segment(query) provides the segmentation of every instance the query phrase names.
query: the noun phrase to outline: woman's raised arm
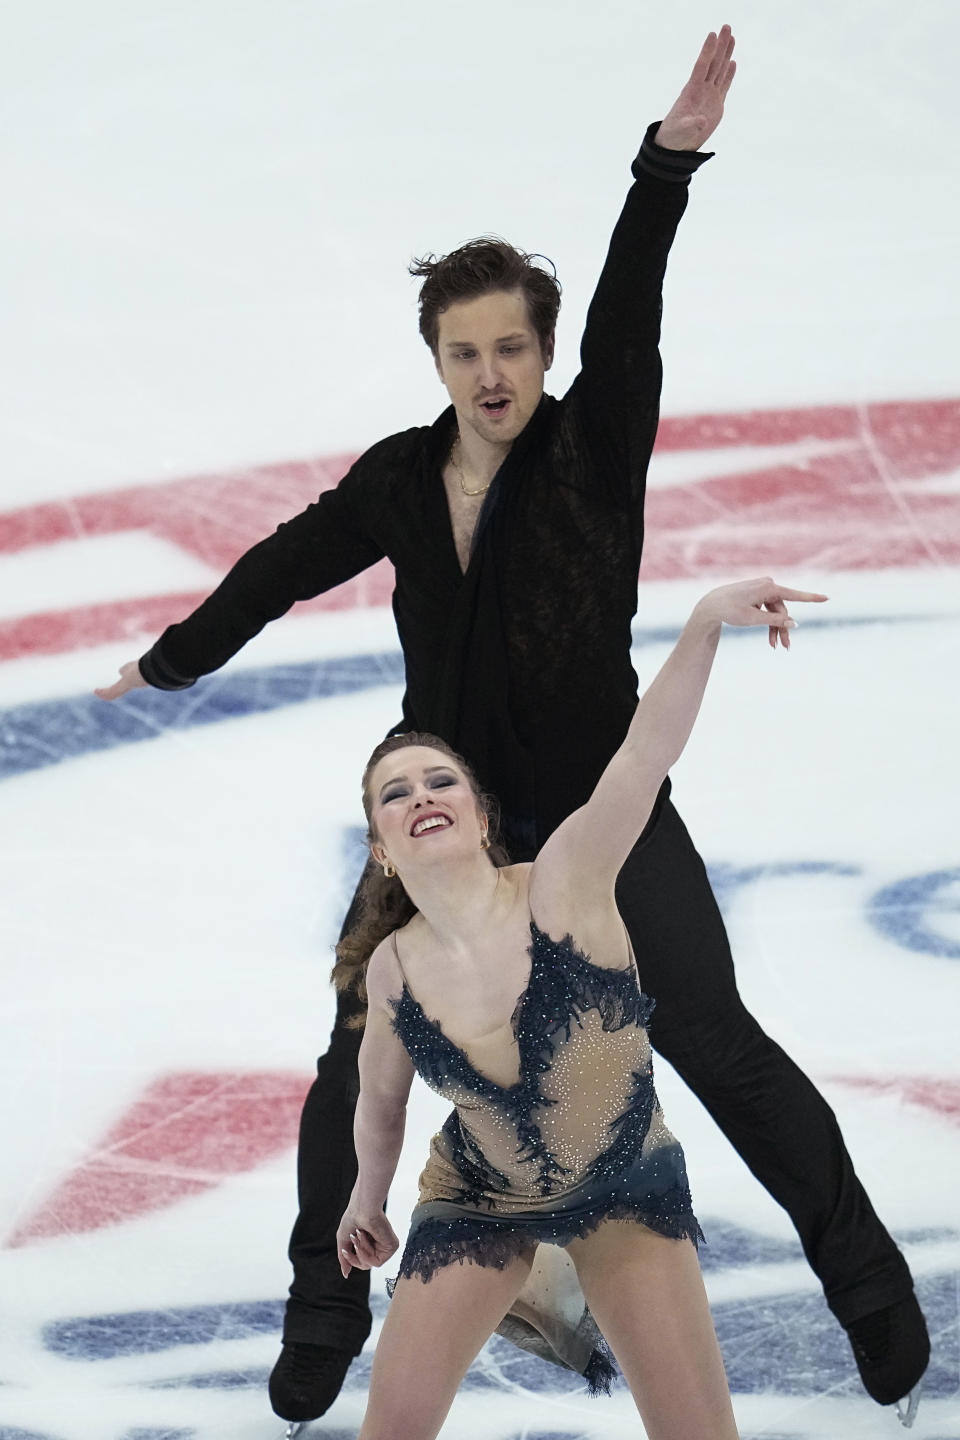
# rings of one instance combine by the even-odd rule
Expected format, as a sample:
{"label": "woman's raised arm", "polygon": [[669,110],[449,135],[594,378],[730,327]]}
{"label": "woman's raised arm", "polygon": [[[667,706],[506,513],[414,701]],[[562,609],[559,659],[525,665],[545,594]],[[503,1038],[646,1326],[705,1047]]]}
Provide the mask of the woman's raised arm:
{"label": "woman's raised arm", "polygon": [[698,602],[667,661],[640,700],[625,739],[603,773],[589,801],[567,819],[547,841],[535,865],[533,882],[543,896],[545,886],[555,895],[576,893],[578,904],[610,899],[616,877],[647,821],[664,778],[683,751],[697,717],[709,677],[723,624],[768,628],[770,647],[790,649],[790,632],[794,625],[785,602],[823,602],[826,595],[784,587],[769,577],[730,584],[711,591]]}

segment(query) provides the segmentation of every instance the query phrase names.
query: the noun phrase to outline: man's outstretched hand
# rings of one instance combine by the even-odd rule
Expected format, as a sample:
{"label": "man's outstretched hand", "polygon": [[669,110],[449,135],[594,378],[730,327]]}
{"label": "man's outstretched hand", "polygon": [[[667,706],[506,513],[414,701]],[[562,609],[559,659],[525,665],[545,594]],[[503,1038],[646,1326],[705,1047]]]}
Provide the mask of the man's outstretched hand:
{"label": "man's outstretched hand", "polygon": [[659,127],[655,137],[656,143],[668,149],[693,151],[701,147],[715,131],[723,115],[725,99],[736,71],[736,64],[732,59],[735,41],[729,25],[724,25],[718,34],[711,32],[707,37],[689,79],[669,112]]}
{"label": "man's outstretched hand", "polygon": [[137,661],[131,661],[124,664],[120,667],[119,672],[121,678],[109,686],[96,689],[93,693],[99,698],[110,701],[119,698],[132,689],[146,686],[147,682],[142,679]]}

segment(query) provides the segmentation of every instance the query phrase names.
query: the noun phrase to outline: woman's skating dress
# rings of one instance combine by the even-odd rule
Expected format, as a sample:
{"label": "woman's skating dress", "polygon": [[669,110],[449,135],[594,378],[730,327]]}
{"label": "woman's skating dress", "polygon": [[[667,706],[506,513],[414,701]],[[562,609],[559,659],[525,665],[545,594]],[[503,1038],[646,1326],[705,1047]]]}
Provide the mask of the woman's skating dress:
{"label": "woman's skating dress", "polygon": [[569,936],[554,941],[531,920],[530,979],[503,1034],[499,1065],[486,1049],[488,1070],[517,1074],[514,1084],[497,1084],[427,1016],[405,982],[394,1008],[394,1028],[423,1079],[456,1107],[432,1142],[398,1275],[428,1280],[437,1269],[455,1261],[500,1267],[535,1249],[532,1273],[499,1331],[526,1349],[584,1374],[593,1389],[607,1389],[613,1372],[608,1352],[587,1308],[565,1246],[608,1220],[634,1221],[675,1240],[703,1238],[692,1209],[682,1149],[665,1124],[654,1087],[651,1052],[646,1029],[654,1003],[641,992],[635,967],[611,968],[594,964]]}

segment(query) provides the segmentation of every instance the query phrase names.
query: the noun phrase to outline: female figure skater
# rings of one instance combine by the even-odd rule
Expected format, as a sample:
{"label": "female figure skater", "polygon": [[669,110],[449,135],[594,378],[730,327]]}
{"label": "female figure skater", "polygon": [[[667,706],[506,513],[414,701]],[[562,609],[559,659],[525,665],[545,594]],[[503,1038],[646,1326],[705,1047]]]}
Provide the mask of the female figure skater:
{"label": "female figure skater", "polygon": [[701,703],[723,624],[768,627],[770,646],[790,648],[786,601],[823,601],[822,595],[787,589],[766,578],[718,588],[698,602],[673,651],[639,703],[627,734],[586,804],[557,828],[532,864],[510,865],[494,845],[492,809],[464,763],[441,741],[417,734],[393,736],[375,750],[362,782],[372,860],[361,923],[338,946],[337,984],[367,990],[368,1014],[362,1046],[355,1137],[360,1170],[337,1239],[343,1272],[383,1264],[399,1245],[383,1209],[400,1153],[407,1096],[415,1069],[456,1107],[432,1145],[396,1284],[373,1364],[368,1405],[359,1440],[434,1440],[465,1372],[495,1327],[526,1348],[582,1372],[595,1391],[609,1384],[611,1350],[629,1384],[650,1440],[736,1440],[736,1424],[695,1250],[698,1235],[680,1147],[666,1127],[655,1094],[646,1028],[654,1004],[642,994],[643,954],[633,955],[614,897],[615,880],[650,815],[662,781],[685,746]]}

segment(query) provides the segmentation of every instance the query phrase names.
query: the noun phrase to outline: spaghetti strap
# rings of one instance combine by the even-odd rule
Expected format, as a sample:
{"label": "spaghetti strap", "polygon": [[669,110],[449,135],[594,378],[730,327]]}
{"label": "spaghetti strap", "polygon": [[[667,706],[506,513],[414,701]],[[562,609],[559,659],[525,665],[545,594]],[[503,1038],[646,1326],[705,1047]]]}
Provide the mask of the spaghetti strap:
{"label": "spaghetti strap", "polygon": [[390,936],[395,956],[404,986],[407,987],[407,980],[402,960],[401,959],[397,939],[397,932],[395,929]]}
{"label": "spaghetti strap", "polygon": [[628,968],[632,968],[639,976],[639,972],[632,942],[626,922],[621,915],[621,923],[623,927],[629,961]]}

